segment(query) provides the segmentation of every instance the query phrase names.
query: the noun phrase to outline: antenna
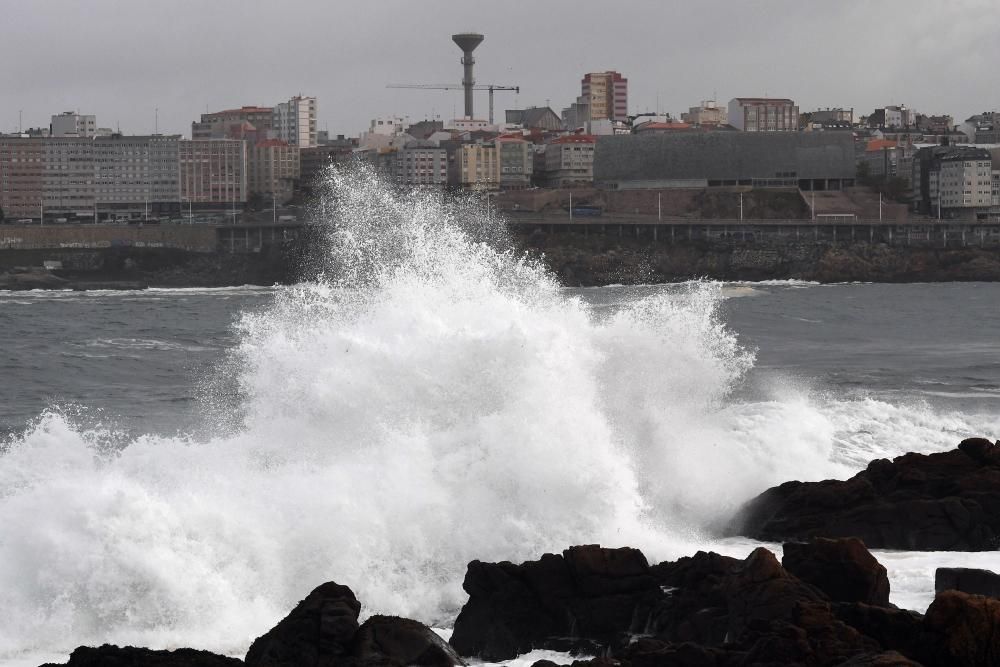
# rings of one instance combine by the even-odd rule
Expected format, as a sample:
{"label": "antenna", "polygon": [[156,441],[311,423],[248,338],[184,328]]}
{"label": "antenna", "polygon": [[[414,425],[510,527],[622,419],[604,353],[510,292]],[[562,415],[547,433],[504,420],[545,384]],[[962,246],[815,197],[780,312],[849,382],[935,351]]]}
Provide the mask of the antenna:
{"label": "antenna", "polygon": [[158,108],[157,106],[154,110],[154,135],[159,134],[158,131]]}

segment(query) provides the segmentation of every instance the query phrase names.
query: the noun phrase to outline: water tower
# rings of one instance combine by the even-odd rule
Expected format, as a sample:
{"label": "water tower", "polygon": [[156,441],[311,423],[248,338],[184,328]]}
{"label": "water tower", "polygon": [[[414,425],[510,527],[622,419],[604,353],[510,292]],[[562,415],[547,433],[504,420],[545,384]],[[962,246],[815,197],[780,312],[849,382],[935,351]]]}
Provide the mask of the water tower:
{"label": "water tower", "polygon": [[453,41],[462,49],[463,55],[461,62],[464,67],[464,75],[462,83],[465,97],[465,116],[473,119],[473,88],[475,83],[473,75],[473,66],[475,62],[472,53],[484,39],[484,35],[475,33],[460,33],[452,36]]}

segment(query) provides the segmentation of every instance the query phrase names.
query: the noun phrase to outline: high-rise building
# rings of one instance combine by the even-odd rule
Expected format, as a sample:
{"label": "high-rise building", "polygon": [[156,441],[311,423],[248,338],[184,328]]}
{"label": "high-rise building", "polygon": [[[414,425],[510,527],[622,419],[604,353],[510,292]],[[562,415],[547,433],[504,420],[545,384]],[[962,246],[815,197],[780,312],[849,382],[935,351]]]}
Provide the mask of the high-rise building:
{"label": "high-rise building", "polygon": [[792,100],[783,98],[734,98],[729,102],[727,115],[729,124],[738,130],[750,132],[781,131],[795,132],[799,130],[799,109]]}
{"label": "high-rise building", "polygon": [[109,137],[98,137],[93,140],[94,180],[96,202],[99,209],[116,213],[154,215],[178,210],[180,198],[179,167],[179,135],[115,136]]}
{"label": "high-rise building", "polygon": [[317,113],[317,102],[315,97],[308,97],[296,96],[287,101],[274,106],[272,125],[276,138],[299,148],[313,147],[318,145]]}
{"label": "high-rise building", "polygon": [[51,120],[49,136],[54,137],[80,137],[91,138],[97,135],[96,115],[81,115],[71,111],[52,116]]}
{"label": "high-rise building", "polygon": [[617,72],[613,71],[586,73],[581,81],[581,96],[589,106],[589,120],[599,120],[626,121],[628,113],[627,88],[627,79]]}

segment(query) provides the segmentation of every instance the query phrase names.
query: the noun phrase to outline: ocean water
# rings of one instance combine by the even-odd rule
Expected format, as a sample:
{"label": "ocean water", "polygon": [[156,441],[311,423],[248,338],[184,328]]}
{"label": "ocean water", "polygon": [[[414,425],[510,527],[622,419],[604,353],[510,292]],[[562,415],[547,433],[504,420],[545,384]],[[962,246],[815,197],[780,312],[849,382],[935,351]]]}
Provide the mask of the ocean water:
{"label": "ocean water", "polygon": [[[987,284],[891,285],[819,285],[794,282],[649,286],[570,289],[508,247],[502,229],[469,202],[391,193],[368,174],[331,174],[326,197],[338,205],[314,260],[329,271],[318,280],[295,287],[0,294],[0,663],[59,658],[77,645],[107,642],[161,647],[194,646],[238,656],[317,584],[331,579],[353,587],[368,613],[405,614],[446,629],[466,599],[460,585],[468,560],[527,559],[580,542],[638,546],[653,560],[673,559],[705,548],[743,557],[757,544],[716,537],[714,530],[740,503],[780,481],[850,476],[876,457],[951,449],[964,437],[1000,435],[1000,286]],[[922,611],[933,597],[933,568],[950,564],[993,567],[994,554],[878,552],[892,579],[894,603]]]}

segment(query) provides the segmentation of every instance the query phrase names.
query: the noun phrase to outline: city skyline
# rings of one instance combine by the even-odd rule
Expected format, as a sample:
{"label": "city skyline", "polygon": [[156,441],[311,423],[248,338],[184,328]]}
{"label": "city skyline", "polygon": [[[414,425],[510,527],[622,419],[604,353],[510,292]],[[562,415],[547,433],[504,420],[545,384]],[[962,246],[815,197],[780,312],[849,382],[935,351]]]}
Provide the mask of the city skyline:
{"label": "city skyline", "polygon": [[[299,2],[281,5],[223,2],[205,5],[183,0],[167,5],[96,0],[80,7],[67,2],[32,4],[0,1],[9,25],[20,26],[0,43],[3,60],[18,64],[0,74],[0,132],[48,124],[50,116],[70,109],[97,116],[98,125],[137,134],[154,132],[188,135],[201,113],[252,104],[273,105],[301,93],[318,99],[318,129],[355,136],[376,116],[395,114],[415,120],[436,116],[446,120],[462,115],[461,91],[386,90],[388,83],[458,83],[461,77],[460,52],[450,39],[453,32],[476,30],[487,37],[476,53],[476,82],[520,86],[520,93],[497,92],[496,110],[550,105],[557,112],[580,95],[580,78],[589,71],[617,70],[629,79],[629,110],[680,113],[701,100],[763,95],[794,98],[803,112],[826,107],[853,107],[858,116],[884,105],[902,103],[928,114],[953,114],[957,123],[972,114],[1000,107],[1000,93],[988,85],[1000,47],[988,32],[1000,17],[1000,6],[981,0],[967,0],[949,5],[947,21],[930,2],[889,2],[873,8],[857,1],[831,8],[774,0],[738,4],[714,2],[683,8],[639,1],[620,3],[613,13],[581,10],[578,4],[554,0],[528,12],[499,12],[482,2],[382,3],[361,8]],[[477,116],[486,116],[486,93],[476,97]]]}

